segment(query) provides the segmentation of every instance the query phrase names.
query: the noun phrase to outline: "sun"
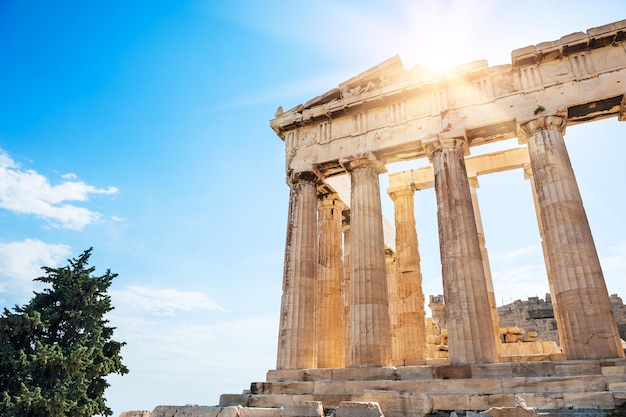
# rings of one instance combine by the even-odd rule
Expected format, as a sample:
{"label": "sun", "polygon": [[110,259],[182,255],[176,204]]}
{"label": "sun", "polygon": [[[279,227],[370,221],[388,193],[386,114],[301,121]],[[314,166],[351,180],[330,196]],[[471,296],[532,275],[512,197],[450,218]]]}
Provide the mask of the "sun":
{"label": "sun", "polygon": [[416,65],[427,68],[430,72],[440,72],[448,69],[477,59],[481,53],[480,49],[485,47],[478,41],[481,31],[477,24],[482,9],[479,3],[473,0],[438,1],[427,5],[420,2],[403,2],[403,36],[398,46],[400,55],[406,67],[411,68]]}

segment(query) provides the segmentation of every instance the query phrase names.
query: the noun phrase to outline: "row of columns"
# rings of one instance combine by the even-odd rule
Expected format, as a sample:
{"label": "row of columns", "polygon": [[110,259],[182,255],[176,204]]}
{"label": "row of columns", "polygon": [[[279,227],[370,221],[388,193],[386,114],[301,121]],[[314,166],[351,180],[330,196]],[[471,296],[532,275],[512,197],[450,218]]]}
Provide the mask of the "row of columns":
{"label": "row of columns", "polygon": [[[424,296],[422,292],[418,244],[415,226],[413,189],[390,191],[394,205],[396,224],[396,259],[393,267],[395,280],[388,279],[383,238],[382,215],[378,175],[385,171],[384,166],[370,155],[342,161],[351,176],[350,234],[344,234],[345,254],[341,250],[341,204],[335,196],[320,200],[318,217],[317,177],[311,171],[292,175],[279,336],[277,369],[294,369],[320,367],[414,365],[423,363],[425,352]],[[528,143],[531,163],[527,175],[532,176],[549,279],[563,350],[568,359],[605,358],[624,356],[598,258],[563,138],[565,119],[559,116],[548,116],[520,125],[519,140]],[[475,192],[475,184],[470,185],[464,159],[469,147],[465,138],[449,138],[427,144],[427,150],[434,172],[443,284],[446,307],[450,364],[464,364],[498,362],[499,340],[495,299]],[[388,296],[388,281],[393,284],[392,295]],[[394,317],[390,321],[390,300]]]}

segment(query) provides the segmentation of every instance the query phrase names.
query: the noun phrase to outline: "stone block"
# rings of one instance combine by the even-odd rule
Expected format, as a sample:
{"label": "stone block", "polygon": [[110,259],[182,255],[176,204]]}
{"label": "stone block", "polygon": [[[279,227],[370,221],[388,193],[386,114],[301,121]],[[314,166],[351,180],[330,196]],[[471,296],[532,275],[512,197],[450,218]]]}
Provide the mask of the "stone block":
{"label": "stone block", "polygon": [[466,394],[432,394],[431,396],[433,403],[433,410],[440,411],[465,410],[470,410],[470,396]]}
{"label": "stone block", "polygon": [[285,370],[271,370],[267,372],[266,377],[267,382],[275,382],[298,381],[304,381],[304,376],[305,370],[301,369],[287,369]]}
{"label": "stone block", "polygon": [[606,383],[603,377],[597,376],[581,376],[579,377],[541,377],[515,378],[501,381],[503,390],[506,393],[529,392],[583,392],[606,391]]}
{"label": "stone block", "polygon": [[502,407],[511,406],[515,404],[514,394],[496,394],[488,395],[474,394],[469,396],[470,403],[469,408],[471,410],[485,410],[492,407]]}
{"label": "stone block", "polygon": [[532,407],[541,410],[549,410],[564,409],[563,393],[519,393],[518,395],[524,399],[528,407]]}
{"label": "stone block", "polygon": [[612,392],[626,392],[626,382],[613,382],[608,384],[608,390]]}
{"label": "stone block", "polygon": [[281,417],[324,417],[324,413],[323,409],[322,402],[318,401],[309,401],[296,404],[284,406],[280,414]]}
{"label": "stone block", "polygon": [[604,391],[606,392],[588,392],[580,393],[564,392],[563,395],[565,408],[582,409],[613,409],[615,406],[615,402],[613,393]]}
{"label": "stone block", "polygon": [[363,395],[354,398],[355,401],[364,402],[374,402],[378,403],[385,417],[404,417],[408,416],[421,417],[429,413],[433,410],[433,401],[431,397],[425,393],[409,392],[385,391],[365,391]]}
{"label": "stone block", "polygon": [[348,384],[349,385],[359,384],[359,381],[338,381],[328,382],[318,381],[313,384],[313,391],[310,393],[317,394],[338,394],[349,393],[358,388],[348,388]]}
{"label": "stone block", "polygon": [[322,368],[318,369],[310,369],[304,370],[303,379],[305,381],[330,381],[333,377],[333,373],[334,369],[328,368]]}
{"label": "stone block", "polygon": [[432,369],[433,375],[435,378],[446,379],[467,379],[472,377],[472,370],[470,365],[450,365],[446,366],[434,366]]}
{"label": "stone block", "polygon": [[150,417],[151,412],[149,411],[144,410],[138,411],[139,410],[135,410],[133,411],[127,411],[123,412],[118,416],[121,417]]}
{"label": "stone block", "polygon": [[348,401],[352,401],[352,396],[348,394],[317,394],[313,396],[313,400],[322,402],[324,409],[334,409],[338,407],[341,402]]}
{"label": "stone block", "polygon": [[475,364],[471,365],[471,370],[472,378],[508,378],[512,377],[512,365],[509,363],[494,363],[492,364]]}
{"label": "stone block", "polygon": [[221,394],[219,401],[219,406],[239,406],[237,405],[243,406],[247,406],[251,394]]}
{"label": "stone block", "polygon": [[626,373],[626,366],[603,366],[602,365],[601,370],[602,375],[625,375]]}
{"label": "stone block", "polygon": [[533,409],[529,409],[521,407],[494,407],[486,410],[484,413],[493,417],[535,417],[538,415],[537,410]]}
{"label": "stone block", "polygon": [[308,381],[299,381],[295,382],[277,382],[251,383],[251,394],[309,394],[313,392],[313,386],[314,382]]}
{"label": "stone block", "polygon": [[617,407],[621,407],[626,405],[626,392],[616,391],[617,392],[613,392],[614,399],[616,408]]}
{"label": "stone block", "polygon": [[395,376],[396,368],[394,367],[369,367],[365,368],[338,368],[332,369],[332,380],[361,381],[384,380],[392,380],[396,379],[396,374]]}
{"label": "stone block", "polygon": [[548,362],[522,362],[518,363],[511,364],[512,374],[513,377],[550,377],[556,375],[555,364]]}
{"label": "stone block", "polygon": [[359,402],[347,401],[340,404],[331,415],[331,417],[384,417],[378,404],[369,402]]}
{"label": "stone block", "polygon": [[556,362],[554,365],[555,371],[555,375],[560,376],[594,375],[601,375],[601,367],[599,362],[595,360],[577,360],[573,361]]}
{"label": "stone block", "polygon": [[609,359],[600,361],[600,366],[604,367],[605,366],[626,366],[626,358],[616,358],[612,359]]}
{"label": "stone block", "polygon": [[238,417],[238,407],[215,407],[193,406],[158,406],[150,413],[150,417],[216,417],[220,414],[220,417]]}
{"label": "stone block", "polygon": [[[239,411],[238,417],[281,417],[281,409],[277,408],[256,408],[242,407],[238,409],[238,413]],[[222,417],[222,415],[218,416]]]}
{"label": "stone block", "polygon": [[432,371],[430,367],[426,366],[407,366],[403,367],[398,367],[396,371],[396,375],[398,379],[403,380],[411,380],[432,379],[433,377]]}
{"label": "stone block", "polygon": [[[450,360],[446,357],[440,357],[438,358],[428,358],[426,361],[426,365],[432,365],[430,366],[439,365],[448,365]],[[443,352],[441,353],[446,353],[447,355],[447,352]]]}
{"label": "stone block", "polygon": [[281,407],[293,403],[293,396],[286,394],[254,394],[249,397],[247,407],[253,407],[268,408]]}

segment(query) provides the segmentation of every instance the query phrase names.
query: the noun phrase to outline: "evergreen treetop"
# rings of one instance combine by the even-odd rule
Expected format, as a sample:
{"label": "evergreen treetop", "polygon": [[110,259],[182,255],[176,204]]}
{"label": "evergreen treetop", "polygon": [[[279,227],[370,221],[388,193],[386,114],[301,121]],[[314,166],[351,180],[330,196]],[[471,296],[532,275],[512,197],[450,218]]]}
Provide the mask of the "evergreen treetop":
{"label": "evergreen treetop", "polygon": [[68,260],[68,266],[56,268],[43,267],[45,275],[35,280],[51,285],[41,292],[35,292],[33,298],[23,306],[15,306],[13,313],[5,308],[0,318],[0,415],[4,417],[36,417],[84,417],[96,415],[110,416],[112,412],[106,404],[104,392],[109,385],[105,378],[109,374],[125,374],[129,371],[122,363],[120,352],[125,343],[112,340],[114,329],[104,317],[113,307],[107,291],[116,275],[109,270],[102,276],[93,276],[96,267],[89,267],[88,262],[92,247],[76,259]]}

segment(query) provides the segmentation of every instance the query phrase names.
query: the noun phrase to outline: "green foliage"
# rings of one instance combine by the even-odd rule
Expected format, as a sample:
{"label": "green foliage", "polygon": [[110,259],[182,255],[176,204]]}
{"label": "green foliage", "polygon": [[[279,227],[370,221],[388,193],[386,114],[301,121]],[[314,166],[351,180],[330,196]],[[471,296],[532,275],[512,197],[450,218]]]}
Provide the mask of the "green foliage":
{"label": "green foliage", "polygon": [[112,415],[111,409],[107,407],[104,392],[109,385],[104,378],[111,373],[125,374],[129,371],[122,363],[120,351],[125,343],[112,340],[114,328],[108,326],[104,316],[113,309],[107,291],[116,275],[107,270],[103,276],[91,276],[96,269],[87,265],[92,249],[88,249],[78,259],[68,260],[69,266],[58,268],[43,267],[46,276],[35,279],[51,286],[37,294],[24,307],[16,306],[12,312],[5,308],[0,318],[0,416],[7,417],[84,417],[96,415]]}

